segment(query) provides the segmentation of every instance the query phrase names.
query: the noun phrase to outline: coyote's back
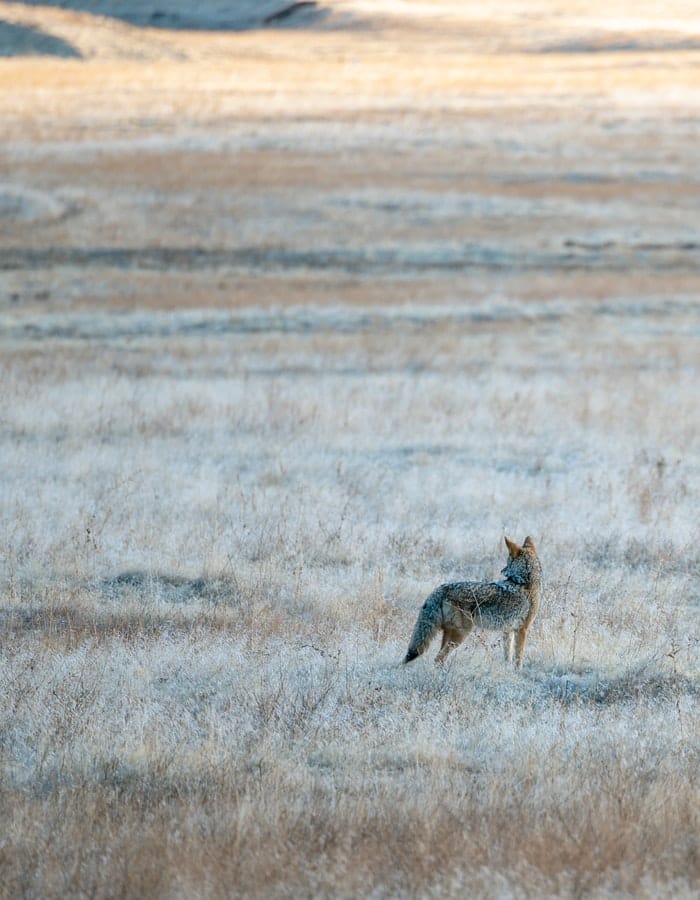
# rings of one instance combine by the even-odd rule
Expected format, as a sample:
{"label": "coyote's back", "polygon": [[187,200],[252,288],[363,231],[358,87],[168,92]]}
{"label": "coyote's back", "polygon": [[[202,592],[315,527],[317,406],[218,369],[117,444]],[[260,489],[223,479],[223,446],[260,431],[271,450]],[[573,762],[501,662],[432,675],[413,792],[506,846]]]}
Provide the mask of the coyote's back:
{"label": "coyote's back", "polygon": [[517,667],[521,667],[528,628],[534,619],[539,605],[541,585],[541,567],[532,538],[527,536],[521,546],[505,537],[509,553],[507,565],[502,571],[506,579],[496,582],[459,582],[440,585],[430,594],[420,610],[404,662],[409,662],[423,653],[438,630],[442,628],[442,646],[436,658],[436,662],[442,662],[450,651],[464,641],[474,626],[503,632],[505,659],[512,662],[514,645]]}

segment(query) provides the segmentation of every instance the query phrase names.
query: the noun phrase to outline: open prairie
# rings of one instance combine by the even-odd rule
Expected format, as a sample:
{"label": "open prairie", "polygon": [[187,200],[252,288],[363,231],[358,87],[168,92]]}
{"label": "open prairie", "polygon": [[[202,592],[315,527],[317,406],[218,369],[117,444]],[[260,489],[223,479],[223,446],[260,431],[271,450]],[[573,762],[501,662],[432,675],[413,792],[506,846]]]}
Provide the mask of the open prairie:
{"label": "open prairie", "polygon": [[[697,897],[700,890],[700,544],[699,540],[700,250],[700,22],[691,4],[619,3],[473,2],[149,3],[72,2],[59,4],[0,3],[0,555],[0,897]],[[498,633],[475,632],[441,669],[431,663],[438,645],[408,667],[401,664],[419,606],[438,582],[496,578],[506,559],[503,536],[535,538],[544,570],[544,594],[519,673],[504,666]]]}

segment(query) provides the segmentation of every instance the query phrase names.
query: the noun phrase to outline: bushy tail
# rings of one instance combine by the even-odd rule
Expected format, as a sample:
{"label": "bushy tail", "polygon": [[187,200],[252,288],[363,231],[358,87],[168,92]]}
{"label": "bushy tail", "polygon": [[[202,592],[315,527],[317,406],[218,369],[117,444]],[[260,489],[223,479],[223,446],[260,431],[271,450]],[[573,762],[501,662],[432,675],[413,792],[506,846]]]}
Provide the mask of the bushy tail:
{"label": "bushy tail", "polygon": [[418,657],[425,651],[436,632],[442,625],[442,597],[437,595],[437,591],[428,597],[421,609],[416,622],[405,658],[403,663],[407,663]]}

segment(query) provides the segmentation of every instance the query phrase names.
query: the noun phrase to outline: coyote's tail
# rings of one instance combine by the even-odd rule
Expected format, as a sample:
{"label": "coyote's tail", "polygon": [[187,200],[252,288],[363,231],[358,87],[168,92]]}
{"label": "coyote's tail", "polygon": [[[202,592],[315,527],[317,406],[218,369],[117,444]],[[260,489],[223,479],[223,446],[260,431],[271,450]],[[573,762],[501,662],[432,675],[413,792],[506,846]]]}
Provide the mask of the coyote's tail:
{"label": "coyote's tail", "polygon": [[427,648],[435,633],[443,625],[442,606],[442,596],[436,591],[430,595],[421,608],[416,622],[405,658],[404,663],[410,662],[422,654]]}

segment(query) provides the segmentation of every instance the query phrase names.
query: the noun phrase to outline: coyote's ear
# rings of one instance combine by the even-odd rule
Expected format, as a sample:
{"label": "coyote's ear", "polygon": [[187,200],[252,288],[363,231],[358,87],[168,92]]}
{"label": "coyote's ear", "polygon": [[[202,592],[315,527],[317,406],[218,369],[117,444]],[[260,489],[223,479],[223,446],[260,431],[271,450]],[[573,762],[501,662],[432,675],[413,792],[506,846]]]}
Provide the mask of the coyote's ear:
{"label": "coyote's ear", "polygon": [[517,558],[521,554],[522,550],[520,546],[516,543],[508,538],[504,536],[504,539],[510,555],[513,559]]}
{"label": "coyote's ear", "polygon": [[523,543],[523,548],[526,548],[532,551],[535,551],[535,544],[533,540],[530,536],[527,536]]}

